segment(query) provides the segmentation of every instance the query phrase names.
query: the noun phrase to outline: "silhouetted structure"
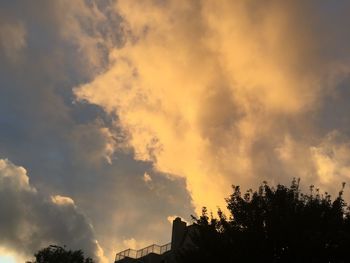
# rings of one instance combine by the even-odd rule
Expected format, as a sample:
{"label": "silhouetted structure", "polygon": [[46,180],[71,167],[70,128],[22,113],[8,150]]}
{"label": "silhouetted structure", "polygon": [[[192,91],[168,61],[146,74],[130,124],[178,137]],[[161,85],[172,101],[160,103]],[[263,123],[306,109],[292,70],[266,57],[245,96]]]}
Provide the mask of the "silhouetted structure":
{"label": "silhouetted structure", "polygon": [[218,262],[233,263],[249,262],[276,263],[298,263],[303,262],[326,263],[341,263],[350,262],[349,250],[350,246],[350,209],[343,200],[343,191],[345,184],[333,202],[328,193],[322,194],[311,185],[309,194],[300,193],[299,182],[294,179],[290,187],[279,185],[270,188],[265,182],[257,191],[250,190],[242,194],[239,187],[233,185],[233,192],[230,197],[226,199],[228,212],[231,213],[228,217],[219,209],[217,218],[207,212],[204,207],[200,218],[193,217],[194,224],[188,226],[179,217],[173,221],[172,242],[164,246],[151,246],[132,253],[128,250],[118,253],[116,259],[120,263],[132,263],[136,262],[151,263],[203,263],[207,262],[214,263]]}
{"label": "silhouetted structure", "polygon": [[176,258],[177,251],[185,247],[191,243],[190,237],[189,233],[191,232],[192,226],[187,226],[186,222],[183,221],[178,217],[173,220],[172,235],[172,242],[161,246],[154,244],[142,249],[138,250],[128,249],[120,252],[116,254],[115,262],[122,263],[133,263],[137,262],[150,263],[167,263],[176,262],[175,258]]}

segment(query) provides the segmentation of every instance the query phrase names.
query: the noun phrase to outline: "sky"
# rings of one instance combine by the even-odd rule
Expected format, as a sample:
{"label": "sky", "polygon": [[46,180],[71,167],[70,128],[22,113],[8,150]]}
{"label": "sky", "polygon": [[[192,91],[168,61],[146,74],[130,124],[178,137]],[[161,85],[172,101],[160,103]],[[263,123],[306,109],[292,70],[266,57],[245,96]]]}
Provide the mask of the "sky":
{"label": "sky", "polygon": [[0,256],[0,262],[5,263],[15,263],[15,261],[13,257],[11,256]]}
{"label": "sky", "polygon": [[191,214],[197,215],[204,205],[214,212],[219,207],[224,207],[232,185],[240,185],[242,189],[255,188],[263,182],[289,184],[293,178],[300,178],[304,190],[311,184],[334,195],[340,190],[342,181],[347,183],[345,195],[349,196],[350,174],[350,36],[350,1],[304,0],[247,0],[146,0],[142,1],[114,0],[26,0],[2,0],[0,7],[0,262],[22,262],[30,259],[36,251],[51,244],[65,245],[73,249],[81,249],[100,262],[112,262],[115,253],[127,248],[141,248],[153,243],[164,244],[171,240],[171,218],[179,216],[190,222]]}

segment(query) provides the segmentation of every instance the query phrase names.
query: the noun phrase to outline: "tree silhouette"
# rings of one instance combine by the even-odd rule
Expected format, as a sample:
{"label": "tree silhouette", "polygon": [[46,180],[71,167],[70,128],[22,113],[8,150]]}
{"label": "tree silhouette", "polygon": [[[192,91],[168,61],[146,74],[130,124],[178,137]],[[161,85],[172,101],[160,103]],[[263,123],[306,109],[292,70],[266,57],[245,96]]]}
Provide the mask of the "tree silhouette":
{"label": "tree silhouette", "polygon": [[77,251],[68,250],[64,247],[62,247],[54,245],[50,245],[50,246],[40,250],[34,255],[36,260],[33,262],[26,262],[29,263],[94,263],[94,261],[90,258],[89,257],[85,258],[83,253],[82,250],[75,250]]}
{"label": "tree silhouette", "polygon": [[328,193],[322,194],[311,185],[309,194],[300,193],[299,180],[294,179],[290,187],[279,185],[275,188],[269,187],[265,181],[256,191],[249,190],[243,195],[238,186],[233,186],[233,193],[226,200],[230,215],[228,219],[220,209],[216,218],[208,214],[207,209],[203,207],[202,214],[199,218],[193,217],[196,231],[192,231],[191,236],[192,244],[179,251],[177,256],[178,262],[304,262],[350,262],[348,251],[350,244],[350,218],[349,209],[343,199],[344,182],[338,197],[333,201]]}

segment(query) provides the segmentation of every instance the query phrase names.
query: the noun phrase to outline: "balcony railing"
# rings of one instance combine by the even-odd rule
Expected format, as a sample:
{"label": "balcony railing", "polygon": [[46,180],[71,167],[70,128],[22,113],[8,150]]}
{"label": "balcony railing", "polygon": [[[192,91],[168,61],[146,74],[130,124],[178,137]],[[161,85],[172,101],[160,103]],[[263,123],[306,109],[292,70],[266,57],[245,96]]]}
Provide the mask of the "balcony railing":
{"label": "balcony railing", "polygon": [[160,255],[165,253],[166,252],[171,250],[171,243],[166,244],[161,246],[154,244],[139,250],[129,249],[127,249],[116,254],[115,261],[115,262],[127,257],[137,259],[145,256],[151,253],[159,254]]}

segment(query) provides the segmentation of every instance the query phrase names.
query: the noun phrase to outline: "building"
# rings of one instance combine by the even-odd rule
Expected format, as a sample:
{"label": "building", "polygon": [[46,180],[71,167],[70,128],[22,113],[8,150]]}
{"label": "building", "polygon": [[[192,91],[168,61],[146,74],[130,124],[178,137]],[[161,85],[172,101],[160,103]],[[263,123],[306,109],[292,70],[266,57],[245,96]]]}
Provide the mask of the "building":
{"label": "building", "polygon": [[176,261],[174,260],[176,251],[187,246],[191,244],[190,235],[194,228],[194,225],[187,226],[186,222],[183,221],[178,217],[173,220],[172,233],[172,238],[170,243],[162,245],[158,245],[154,244],[139,250],[129,249],[117,253],[115,259],[115,263],[171,263]]}

